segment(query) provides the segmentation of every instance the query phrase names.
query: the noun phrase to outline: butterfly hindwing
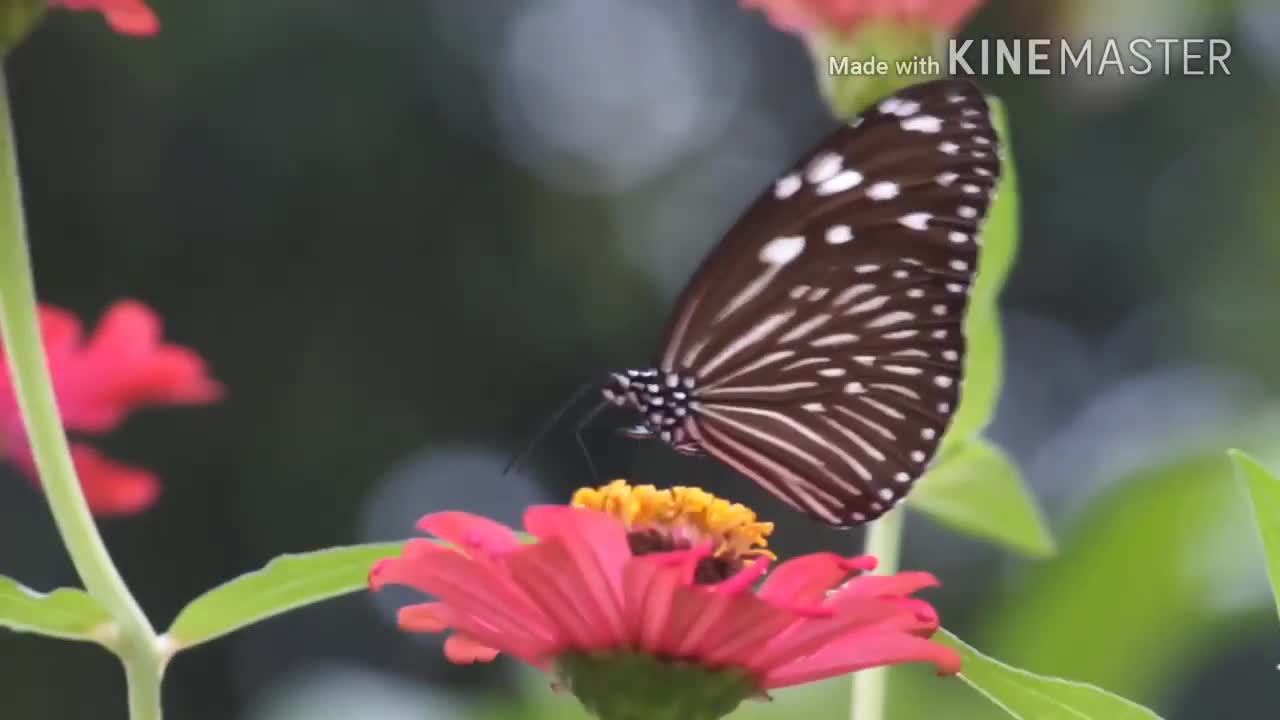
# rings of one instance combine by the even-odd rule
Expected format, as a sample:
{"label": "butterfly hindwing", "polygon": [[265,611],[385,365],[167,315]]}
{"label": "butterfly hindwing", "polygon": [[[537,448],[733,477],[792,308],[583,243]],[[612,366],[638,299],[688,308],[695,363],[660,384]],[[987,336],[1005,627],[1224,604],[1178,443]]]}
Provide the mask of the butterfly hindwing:
{"label": "butterfly hindwing", "polygon": [[983,93],[970,81],[949,79],[915,85],[879,102],[815,148],[766,189],[706,259],[676,303],[656,365],[657,374],[688,390],[689,399],[648,396],[637,402],[654,431],[687,438],[709,454],[750,477],[792,506],[835,526],[872,520],[902,499],[930,462],[958,405],[965,345],[962,324],[978,259],[979,234],[1000,174],[998,140]]}

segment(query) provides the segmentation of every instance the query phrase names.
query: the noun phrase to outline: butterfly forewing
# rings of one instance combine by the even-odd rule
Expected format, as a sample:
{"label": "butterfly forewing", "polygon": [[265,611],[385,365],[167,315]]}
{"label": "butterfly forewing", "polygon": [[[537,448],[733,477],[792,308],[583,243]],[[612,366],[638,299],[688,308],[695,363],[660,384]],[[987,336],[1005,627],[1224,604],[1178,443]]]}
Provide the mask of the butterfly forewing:
{"label": "butterfly forewing", "polygon": [[832,525],[858,524],[879,516],[904,496],[932,458],[958,404],[964,352],[963,319],[978,259],[979,226],[985,217],[1000,173],[997,136],[982,91],[966,80],[938,80],[909,88],[881,101],[822,143],[763,192],[696,272],[673,312],[656,369],[669,377],[692,378],[694,406],[677,423],[701,449],[753,479],[790,505]]}

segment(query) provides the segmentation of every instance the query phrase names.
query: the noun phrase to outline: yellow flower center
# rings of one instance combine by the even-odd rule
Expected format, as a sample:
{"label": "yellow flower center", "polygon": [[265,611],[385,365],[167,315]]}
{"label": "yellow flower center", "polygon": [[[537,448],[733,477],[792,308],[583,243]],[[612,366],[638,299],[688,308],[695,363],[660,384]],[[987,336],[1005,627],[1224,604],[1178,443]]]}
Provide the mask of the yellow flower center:
{"label": "yellow flower center", "polygon": [[686,549],[711,541],[713,549],[712,557],[702,560],[695,574],[695,581],[703,583],[717,582],[731,576],[760,557],[775,557],[767,548],[767,538],[772,532],[774,523],[758,522],[754,511],[741,504],[728,502],[698,488],[680,487],[660,490],[651,485],[632,486],[619,478],[602,487],[578,489],[572,499],[572,505],[604,512],[618,519],[628,530],[628,539],[632,552],[637,555]]}

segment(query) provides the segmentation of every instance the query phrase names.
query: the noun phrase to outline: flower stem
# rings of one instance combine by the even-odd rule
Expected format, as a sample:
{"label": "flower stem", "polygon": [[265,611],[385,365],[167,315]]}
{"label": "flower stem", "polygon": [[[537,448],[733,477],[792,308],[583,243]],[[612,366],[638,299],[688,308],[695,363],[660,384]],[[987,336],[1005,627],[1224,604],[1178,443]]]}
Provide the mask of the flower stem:
{"label": "flower stem", "polygon": [[62,540],[87,591],[107,609],[118,626],[119,636],[112,649],[124,660],[129,678],[130,720],[160,720],[159,685],[164,663],[157,649],[155,632],[114,565],[86,504],[63,429],[42,341],[24,217],[16,151],[6,80],[0,67],[0,328],[15,392],[41,482]]}
{"label": "flower stem", "polygon": [[[886,513],[868,528],[865,543],[865,554],[877,557],[879,561],[876,572],[882,574],[892,574],[898,571],[905,514],[905,509],[899,508]],[[889,668],[874,668],[855,673],[853,677],[850,720],[884,720],[887,700]]]}

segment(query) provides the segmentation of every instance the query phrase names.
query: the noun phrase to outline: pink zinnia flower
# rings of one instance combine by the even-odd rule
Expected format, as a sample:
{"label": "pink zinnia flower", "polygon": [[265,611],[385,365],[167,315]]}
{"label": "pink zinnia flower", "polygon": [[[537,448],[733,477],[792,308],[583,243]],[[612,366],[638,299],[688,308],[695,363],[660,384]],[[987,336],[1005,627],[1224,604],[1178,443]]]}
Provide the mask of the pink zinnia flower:
{"label": "pink zinnia flower", "polygon": [[159,30],[159,21],[156,15],[143,0],[50,0],[50,6],[64,8],[70,10],[85,10],[100,12],[112,28],[121,34],[148,36],[156,34]]}
{"label": "pink zinnia flower", "polygon": [[890,21],[932,28],[952,32],[983,4],[984,0],[740,0],[742,7],[762,9],[774,25],[786,31],[807,33],[817,30],[851,31],[869,22]]}
{"label": "pink zinnia flower", "polygon": [[[80,321],[71,313],[49,305],[40,306],[41,330],[60,411],[68,431],[98,435],[117,428],[132,411],[148,406],[208,404],[222,395],[222,386],[208,376],[204,361],[190,349],[162,342],[160,321],[154,312],[138,302],[124,301],[111,305],[90,337],[84,338]],[[72,454],[88,504],[96,514],[136,514],[153,504],[160,491],[159,481],[151,472],[112,461],[83,443],[72,442]],[[0,454],[25,471],[34,480],[38,480],[6,363],[0,366]]]}
{"label": "pink zinnia flower", "polygon": [[[601,704],[689,702],[676,691],[700,692],[715,676],[739,685],[725,714],[743,699],[772,690],[884,665],[920,661],[933,663],[941,673],[958,673],[961,660],[953,650],[927,639],[939,626],[934,608],[910,594],[937,583],[928,573],[908,572],[890,576],[850,575],[875,568],[875,559],[819,553],[791,559],[768,573],[771,556],[762,546],[771,525],[754,522],[754,513],[694,489],[656,490],[617,482],[599,490],[580,491],[573,506],[539,506],[525,512],[525,529],[538,541],[529,545],[505,525],[459,511],[424,516],[417,527],[449,545],[422,539],[410,540],[401,557],[384,560],[373,569],[369,582],[375,591],[388,584],[408,585],[439,600],[401,609],[399,626],[413,632],[453,631],[445,643],[445,655],[455,663],[489,661],[502,652],[557,675],[558,681],[604,718]],[[674,697],[602,698],[600,688],[645,687],[645,682],[626,680],[636,672],[661,672]],[[671,673],[697,679],[683,684],[668,677]]]}

